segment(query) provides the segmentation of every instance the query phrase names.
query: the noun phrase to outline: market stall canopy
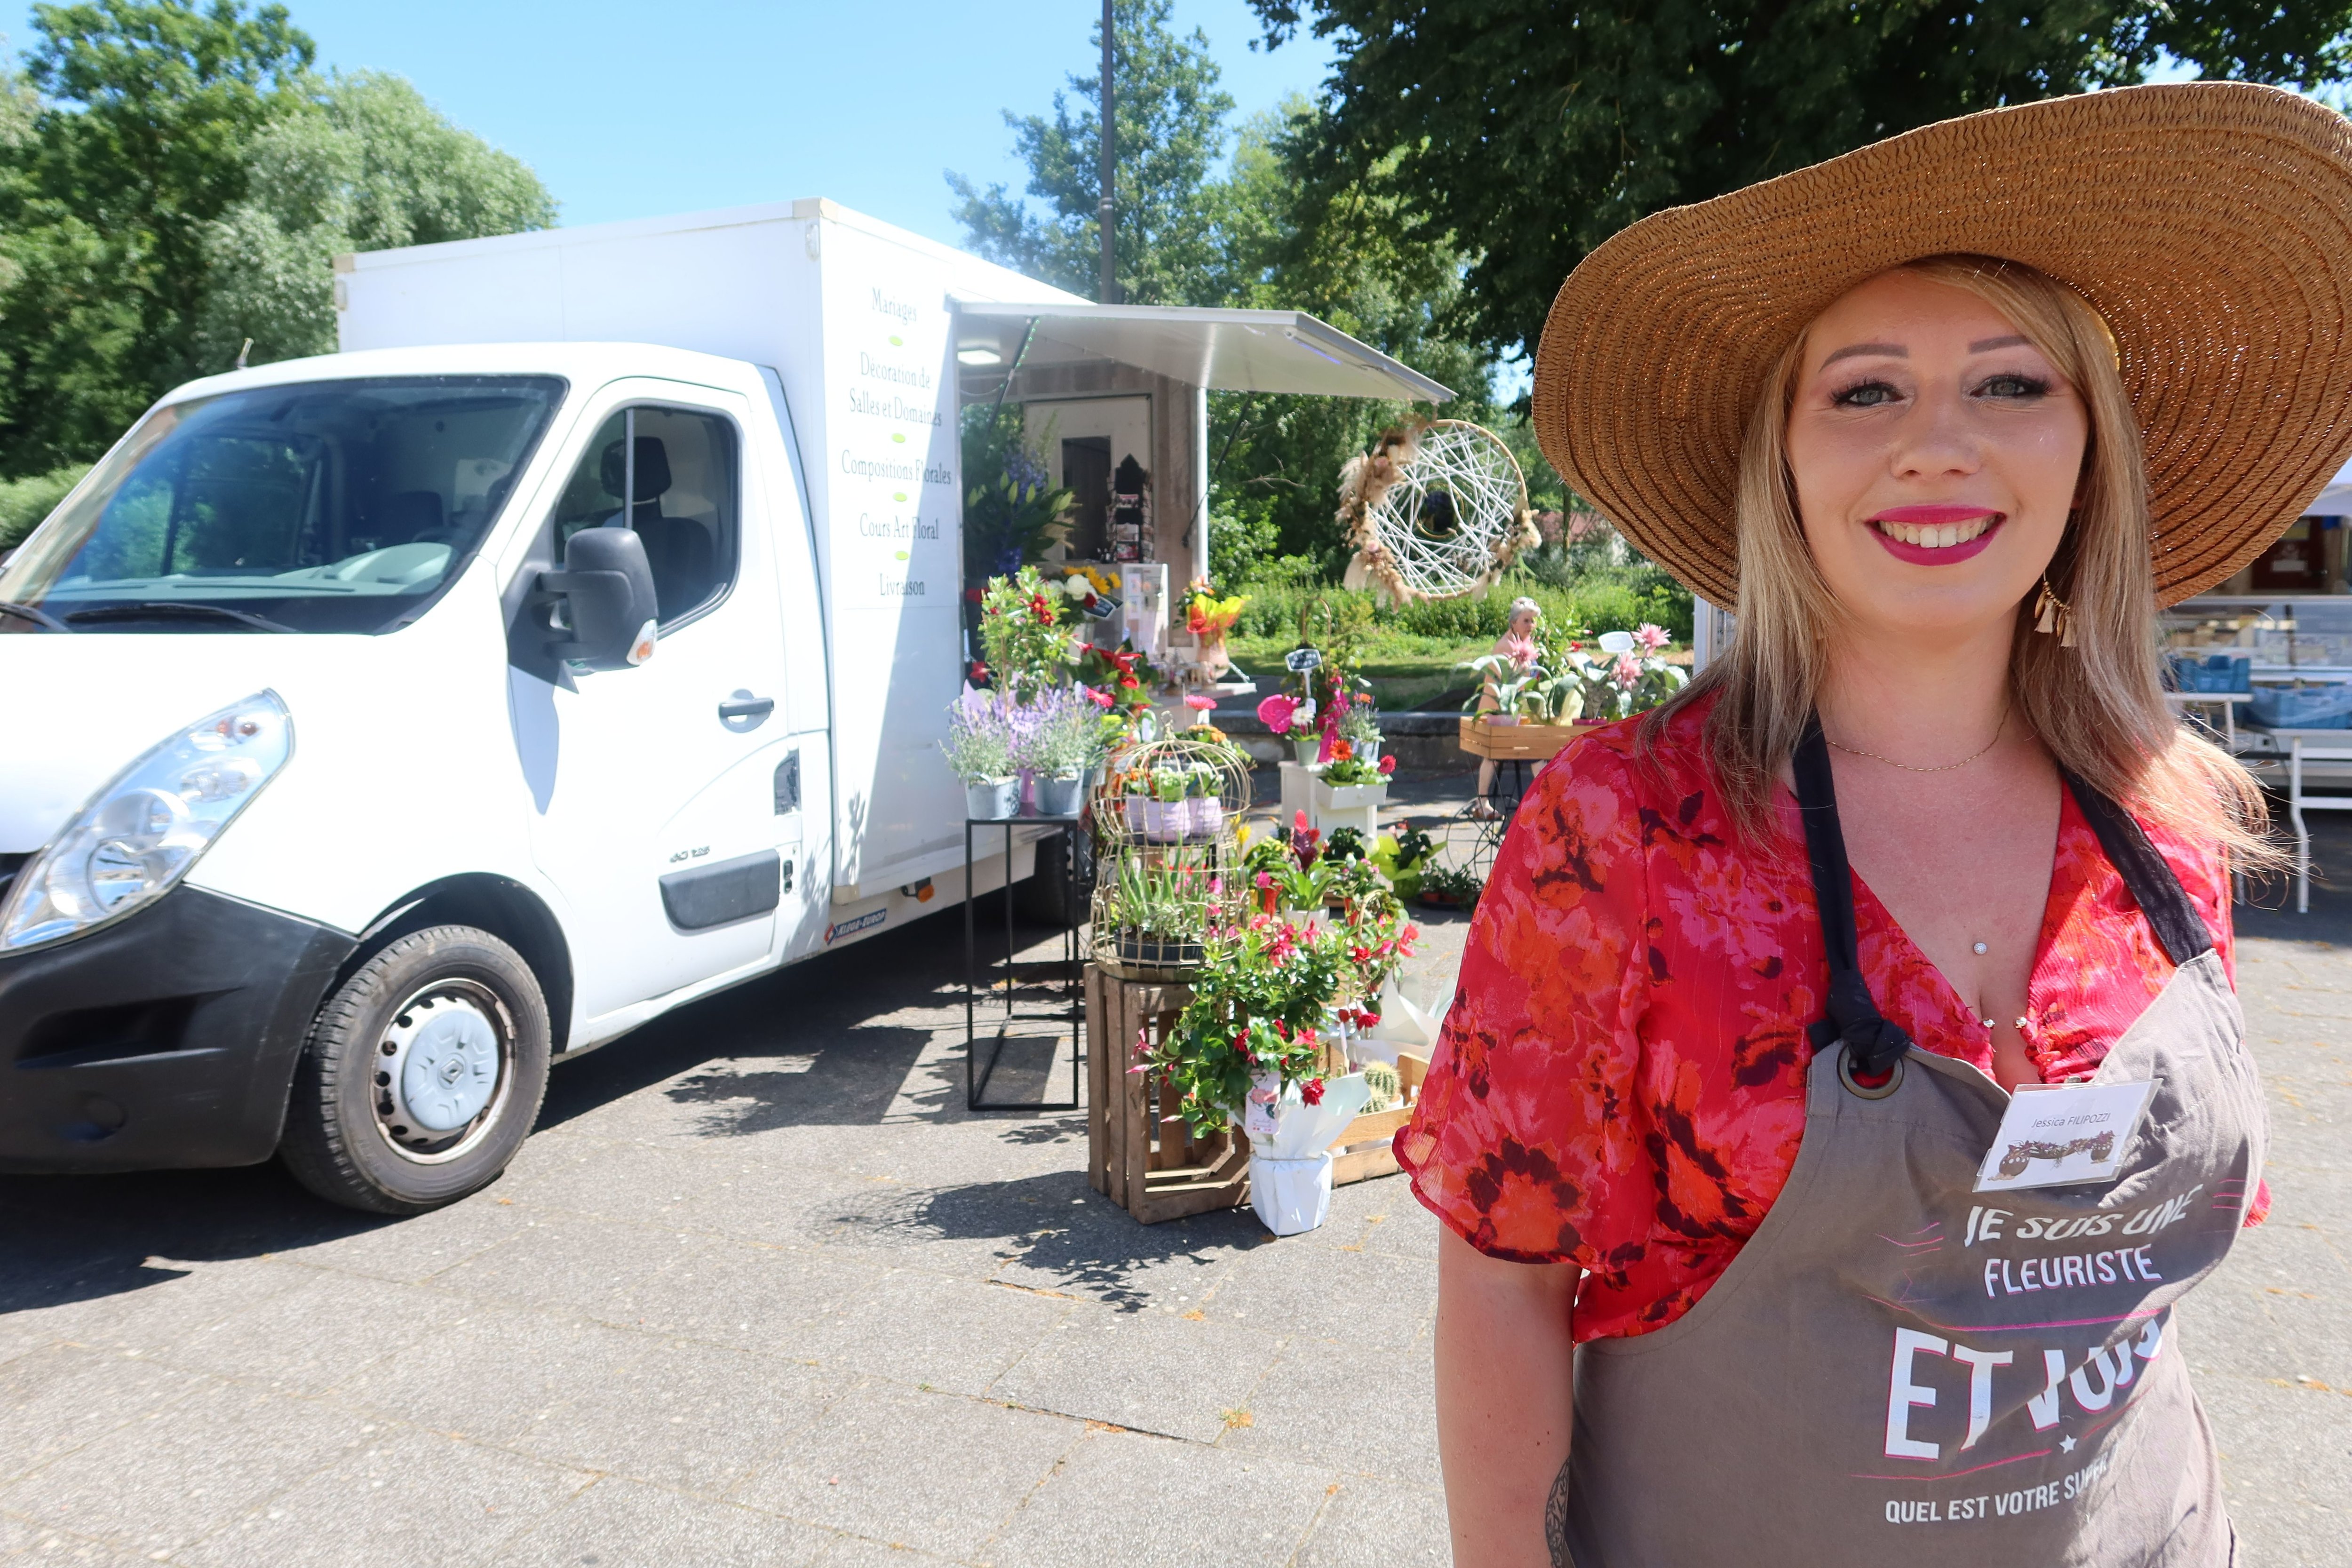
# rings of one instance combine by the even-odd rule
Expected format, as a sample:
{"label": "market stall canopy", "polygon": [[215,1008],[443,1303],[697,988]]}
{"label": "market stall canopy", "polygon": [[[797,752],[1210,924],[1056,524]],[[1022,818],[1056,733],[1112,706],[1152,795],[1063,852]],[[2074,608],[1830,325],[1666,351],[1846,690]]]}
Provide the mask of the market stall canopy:
{"label": "market stall canopy", "polygon": [[2352,516],[2352,463],[2348,463],[2305,510],[2305,515],[2321,516]]}
{"label": "market stall canopy", "polygon": [[958,357],[966,371],[1000,374],[1018,358],[1022,369],[1104,360],[1133,365],[1187,384],[1216,390],[1318,395],[1437,403],[1451,399],[1451,390],[1307,313],[1301,311],[1129,305],[1004,303],[959,300]]}

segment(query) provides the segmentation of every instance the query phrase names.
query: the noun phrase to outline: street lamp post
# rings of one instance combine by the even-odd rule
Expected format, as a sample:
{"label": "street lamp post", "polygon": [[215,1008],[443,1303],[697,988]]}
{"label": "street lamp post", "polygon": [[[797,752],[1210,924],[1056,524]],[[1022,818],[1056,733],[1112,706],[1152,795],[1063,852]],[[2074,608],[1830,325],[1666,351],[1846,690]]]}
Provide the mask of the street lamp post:
{"label": "street lamp post", "polygon": [[1115,32],[1114,0],[1102,0],[1101,36],[1098,232],[1100,239],[1100,276],[1098,298],[1105,304],[1119,302],[1115,264],[1115,218],[1114,203],[1116,156],[1114,62]]}

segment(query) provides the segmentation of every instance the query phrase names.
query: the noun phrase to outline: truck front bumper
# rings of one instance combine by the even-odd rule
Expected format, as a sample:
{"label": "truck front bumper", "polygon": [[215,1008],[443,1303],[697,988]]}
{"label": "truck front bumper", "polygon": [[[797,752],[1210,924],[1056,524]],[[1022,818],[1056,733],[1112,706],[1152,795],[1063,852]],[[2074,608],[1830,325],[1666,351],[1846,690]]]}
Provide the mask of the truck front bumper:
{"label": "truck front bumper", "polygon": [[356,943],[350,934],[184,885],[119,923],[49,948],[0,957],[0,1172],[88,1172],[247,1164],[268,1159],[279,1138],[294,1066],[320,996]]}

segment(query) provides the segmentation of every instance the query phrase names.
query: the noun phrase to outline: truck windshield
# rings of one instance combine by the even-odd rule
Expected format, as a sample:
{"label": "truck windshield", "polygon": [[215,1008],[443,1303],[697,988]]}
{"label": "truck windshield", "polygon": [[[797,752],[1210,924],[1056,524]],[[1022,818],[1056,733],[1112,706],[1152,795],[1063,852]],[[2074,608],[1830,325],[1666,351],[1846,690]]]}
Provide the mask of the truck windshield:
{"label": "truck windshield", "polygon": [[559,377],[418,376],[293,383],[176,403],[152,414],[0,572],[0,600],[42,613],[0,616],[0,634],[55,630],[123,632],[299,631],[383,634],[415,619],[455,578],[487,534],[565,390]]}

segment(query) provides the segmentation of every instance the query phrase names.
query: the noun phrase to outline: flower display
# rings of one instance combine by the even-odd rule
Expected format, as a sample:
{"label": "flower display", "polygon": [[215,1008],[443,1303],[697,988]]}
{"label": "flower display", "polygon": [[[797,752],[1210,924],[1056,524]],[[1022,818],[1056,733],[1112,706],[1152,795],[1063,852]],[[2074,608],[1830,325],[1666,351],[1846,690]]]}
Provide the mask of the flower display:
{"label": "flower display", "polygon": [[1285,693],[1276,692],[1262,700],[1256,710],[1257,717],[1266,724],[1270,731],[1277,737],[1287,735],[1300,706],[1299,700]]}

